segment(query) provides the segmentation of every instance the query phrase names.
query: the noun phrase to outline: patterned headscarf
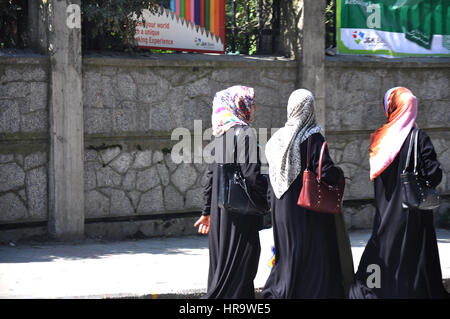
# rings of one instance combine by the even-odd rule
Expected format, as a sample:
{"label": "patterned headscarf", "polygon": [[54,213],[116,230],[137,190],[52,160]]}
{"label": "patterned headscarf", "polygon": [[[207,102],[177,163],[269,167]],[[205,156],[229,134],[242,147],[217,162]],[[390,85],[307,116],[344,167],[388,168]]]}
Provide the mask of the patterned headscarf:
{"label": "patterned headscarf", "polygon": [[302,169],[301,162],[300,144],[304,141],[311,135],[315,133],[320,132],[321,128],[316,122],[314,108],[314,97],[310,91],[303,89],[293,91],[289,98],[287,109],[287,121],[284,126],[275,133],[267,143],[265,152],[269,167],[269,173],[270,181],[276,197],[279,199],[287,190],[300,173]]}
{"label": "patterned headscarf", "polygon": [[413,126],[417,115],[417,100],[410,90],[404,87],[397,87],[387,91],[384,97],[384,106],[385,114],[389,121],[371,135],[370,152],[370,178],[372,181],[378,176],[390,165],[397,155]]}
{"label": "patterned headscarf", "polygon": [[250,110],[253,105],[254,107],[254,89],[249,87],[237,85],[238,86],[233,86],[216,93],[213,102],[212,123],[213,135],[217,137],[223,135],[227,130],[236,125],[247,125],[250,117]]}

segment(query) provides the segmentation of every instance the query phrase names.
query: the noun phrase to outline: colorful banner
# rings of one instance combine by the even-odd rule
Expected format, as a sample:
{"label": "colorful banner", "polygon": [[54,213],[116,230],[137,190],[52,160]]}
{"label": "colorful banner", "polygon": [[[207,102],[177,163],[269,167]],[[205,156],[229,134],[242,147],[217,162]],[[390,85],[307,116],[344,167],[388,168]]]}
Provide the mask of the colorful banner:
{"label": "colorful banner", "polygon": [[157,12],[153,14],[148,10],[144,10],[142,20],[139,20],[136,30],[135,39],[138,47],[147,48],[199,52],[206,52],[225,53],[225,0],[177,0],[175,1],[170,1],[170,9],[166,9],[158,7]]}
{"label": "colorful banner", "polygon": [[393,57],[416,56],[450,56],[450,0],[337,0],[336,13],[337,50],[341,54],[379,55]]}

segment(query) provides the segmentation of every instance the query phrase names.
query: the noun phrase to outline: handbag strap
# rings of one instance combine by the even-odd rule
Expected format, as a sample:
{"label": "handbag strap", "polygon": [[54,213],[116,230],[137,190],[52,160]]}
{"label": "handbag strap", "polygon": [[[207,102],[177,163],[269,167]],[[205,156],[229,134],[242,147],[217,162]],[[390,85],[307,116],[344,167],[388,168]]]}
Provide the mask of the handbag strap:
{"label": "handbag strap", "polygon": [[414,134],[414,168],[413,172],[416,176],[417,175],[417,171],[418,153],[417,149],[418,147],[418,135],[419,129],[416,129],[414,132],[415,136]]}
{"label": "handbag strap", "polygon": [[233,159],[234,157],[233,162],[235,164],[237,164],[237,138],[239,134],[241,127],[237,127],[235,130],[234,138],[234,142]]}
{"label": "handbag strap", "polygon": [[[416,133],[416,129],[414,127],[410,137],[409,143],[407,156],[405,165],[404,169],[402,173],[405,173],[409,165],[410,161],[411,154],[415,137]],[[417,158],[416,155],[418,153],[415,153],[415,167],[416,165]],[[415,151],[417,150],[416,148]]]}
{"label": "handbag strap", "polygon": [[308,137],[307,148],[307,162],[306,169],[309,170],[310,170],[310,154],[311,140],[311,136]]}
{"label": "handbag strap", "polygon": [[321,176],[322,166],[323,156],[327,143],[325,140],[322,145],[321,151],[320,154],[319,162],[318,175],[318,180],[321,181]]}
{"label": "handbag strap", "polygon": [[[325,140],[322,145],[321,152],[320,152],[318,178],[319,182],[321,179],[321,173],[323,157],[324,152],[327,144]],[[307,152],[307,162],[306,169],[308,170],[312,169],[310,167],[310,156],[311,140],[311,136],[308,137]]]}

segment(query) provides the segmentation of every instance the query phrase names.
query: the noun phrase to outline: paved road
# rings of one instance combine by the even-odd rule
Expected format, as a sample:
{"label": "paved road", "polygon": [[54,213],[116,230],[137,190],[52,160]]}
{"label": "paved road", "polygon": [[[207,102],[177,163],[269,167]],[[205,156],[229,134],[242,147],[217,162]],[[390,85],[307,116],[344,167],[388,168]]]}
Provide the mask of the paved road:
{"label": "paved road", "polygon": [[[158,238],[112,242],[102,241],[85,241],[73,244],[51,243],[39,243],[10,246],[6,245],[0,246],[0,298],[103,298],[132,297],[182,297],[186,298],[199,296],[205,291],[208,271],[208,247],[207,238],[203,236],[188,236],[184,237]],[[262,250],[259,268],[255,283],[256,288],[262,288],[270,271],[268,264],[271,257],[271,248],[273,241],[271,228],[260,232]],[[443,278],[450,278],[450,230],[439,229],[437,235]],[[350,233],[355,269],[370,235],[370,231],[354,231]]]}

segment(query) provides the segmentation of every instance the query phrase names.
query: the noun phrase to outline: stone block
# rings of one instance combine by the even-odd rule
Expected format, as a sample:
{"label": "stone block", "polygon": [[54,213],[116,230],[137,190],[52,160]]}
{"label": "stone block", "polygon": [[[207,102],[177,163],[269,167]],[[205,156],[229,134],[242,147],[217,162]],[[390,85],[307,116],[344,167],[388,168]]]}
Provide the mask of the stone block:
{"label": "stone block", "polygon": [[85,190],[90,190],[95,189],[97,185],[96,176],[96,171],[101,168],[101,165],[97,162],[88,162],[84,164],[84,184]]}
{"label": "stone block", "polygon": [[136,184],[136,189],[140,191],[145,192],[156,186],[160,184],[160,182],[156,167],[152,167],[150,168],[138,173]]}
{"label": "stone block", "polygon": [[182,210],[184,207],[184,201],[183,196],[172,186],[170,185],[164,188],[164,199],[165,209],[170,211],[173,210]]}
{"label": "stone block", "polygon": [[13,156],[15,157],[15,161],[21,166],[23,167],[24,165],[24,156],[22,154],[18,153],[17,153]]}
{"label": "stone block", "polygon": [[211,94],[209,87],[209,78],[202,78],[194,82],[190,83],[185,86],[186,94],[187,96],[191,98],[204,96],[209,97]]}
{"label": "stone block", "polygon": [[115,189],[111,190],[111,203],[110,214],[116,216],[124,216],[129,215],[134,213],[134,209],[129,198],[125,195],[124,191],[120,190],[113,190]]}
{"label": "stone block", "polygon": [[115,108],[117,105],[117,81],[115,77],[105,76],[101,76],[102,103],[104,108]]}
{"label": "stone block", "polygon": [[168,95],[171,91],[168,82],[164,79],[160,79],[156,84],[152,85],[137,85],[137,100],[146,103],[156,103],[161,102],[166,100]]}
{"label": "stone block", "polygon": [[85,215],[87,218],[92,217],[99,217],[108,216],[110,209],[110,202],[109,198],[104,195],[96,190],[91,190],[86,193],[85,198]]}
{"label": "stone block", "polygon": [[140,69],[130,72],[131,77],[134,79],[135,83],[142,84],[150,85],[154,85],[159,81],[159,77],[158,77],[148,69]]}
{"label": "stone block", "polygon": [[48,125],[49,121],[48,116],[48,111],[46,110],[39,110],[32,113],[23,114],[21,118],[21,131],[24,132],[47,132],[48,130]]}
{"label": "stone block", "polygon": [[98,161],[97,151],[92,149],[89,149],[84,151],[84,158],[85,162],[92,161]]}
{"label": "stone block", "polygon": [[27,202],[27,198],[26,193],[24,189],[22,189],[18,191],[18,193],[23,202],[25,203]]}
{"label": "stone block", "polygon": [[257,105],[262,104],[269,107],[280,107],[280,98],[279,91],[277,87],[273,87],[271,86],[270,88],[257,86],[256,88],[255,86],[255,102]]}
{"label": "stone block", "polygon": [[165,164],[156,164],[157,169],[162,185],[165,186],[169,185],[170,181],[170,177],[168,169]]}
{"label": "stone block", "polygon": [[199,210],[203,209],[203,204],[204,206],[203,199],[203,188],[196,188],[194,189],[188,190],[186,193],[186,199],[185,208],[188,209],[194,209]]}
{"label": "stone block", "polygon": [[27,210],[24,204],[16,194],[12,193],[7,193],[0,196],[0,221],[5,222],[25,219],[27,214]]}
{"label": "stone block", "polygon": [[115,172],[109,167],[101,167],[97,172],[97,186],[100,187],[109,187],[120,186],[122,178],[121,175]]}
{"label": "stone block", "polygon": [[30,86],[29,83],[23,82],[8,82],[10,83],[0,84],[0,92],[2,92],[2,98],[11,98],[15,99],[20,98],[24,98],[28,95],[30,90]]}
{"label": "stone block", "polygon": [[26,81],[44,81],[44,82],[48,80],[48,75],[46,71],[46,70],[41,67],[33,67],[31,68],[30,68],[24,72],[21,73],[21,77]]}
{"label": "stone block", "polygon": [[152,152],[151,150],[148,150],[144,151],[140,151],[135,154],[135,159],[133,164],[133,168],[141,169],[144,168],[150,167],[152,164]]}
{"label": "stone block", "polygon": [[177,169],[178,165],[172,161],[170,152],[169,154],[164,154],[165,161],[170,173],[174,172]]}
{"label": "stone block", "polygon": [[195,169],[192,164],[181,163],[178,167],[174,173],[172,174],[171,179],[172,183],[182,192],[184,193],[188,188],[195,184],[197,177],[197,173]]}
{"label": "stone block", "polygon": [[121,150],[121,148],[117,146],[113,146],[115,147],[110,147],[101,151],[100,152],[100,157],[102,161],[103,164],[106,165],[110,163],[120,154]]}
{"label": "stone block", "polygon": [[111,129],[115,132],[129,132],[138,131],[137,114],[135,110],[130,110],[116,109],[112,111],[112,122],[113,128]]}
{"label": "stone block", "polygon": [[153,159],[153,163],[159,163],[163,161],[164,160],[164,156],[162,152],[157,150],[155,152],[154,150]]}
{"label": "stone block", "polygon": [[159,104],[152,106],[149,119],[150,123],[149,125],[150,129],[157,131],[170,131],[177,127],[174,117],[170,108],[171,107],[167,105],[167,101]]}
{"label": "stone block", "polygon": [[30,85],[30,93],[27,98],[26,101],[21,110],[22,113],[29,113],[38,110],[45,109],[47,108],[48,94],[48,84],[45,82],[31,82]]}
{"label": "stone block", "polygon": [[20,128],[20,114],[18,105],[17,101],[7,100],[0,100],[0,133],[14,133],[19,132]]}
{"label": "stone block", "polygon": [[121,100],[136,100],[137,94],[137,88],[132,78],[129,74],[119,74],[118,77],[118,82],[117,89],[120,101]]}
{"label": "stone block", "polygon": [[139,203],[137,210],[137,213],[142,214],[164,212],[163,195],[161,186],[158,186],[147,192],[142,194]]}
{"label": "stone block", "polygon": [[29,216],[33,219],[43,219],[47,218],[48,212],[48,203],[47,180],[47,172],[45,167],[40,167],[31,170],[27,172],[26,177],[26,191],[27,195],[29,212]]}
{"label": "stone block", "polygon": [[24,186],[25,178],[25,174],[21,167],[20,167],[15,163],[9,163],[0,165],[0,192],[3,192],[13,190],[20,188]]}
{"label": "stone block", "polygon": [[92,107],[103,108],[102,94],[101,83],[101,75],[97,72],[88,71],[83,73],[83,105],[86,107]]}
{"label": "stone block", "polygon": [[[450,101],[446,100],[447,101],[432,101],[431,106],[426,114],[428,118],[428,123],[429,127],[446,127],[448,126],[450,122],[450,118],[449,105]],[[421,113],[419,108],[419,114]]]}
{"label": "stone block", "polygon": [[111,167],[117,172],[121,174],[123,174],[127,172],[130,167],[131,161],[132,163],[132,158],[130,154],[128,153],[123,153],[118,156],[110,163],[110,167]]}
{"label": "stone block", "polygon": [[0,154],[0,164],[2,164],[12,162],[14,161],[14,154]]}
{"label": "stone block", "polygon": [[24,162],[24,169],[27,170],[38,167],[44,165],[47,161],[47,154],[43,152],[37,152],[29,155],[25,157]]}
{"label": "stone block", "polygon": [[135,170],[131,169],[126,173],[126,174],[123,180],[122,185],[124,190],[131,191],[135,189],[136,187],[136,177],[137,173]]}
{"label": "stone block", "polygon": [[131,191],[127,193],[127,195],[129,198],[133,207],[133,208],[137,210],[140,201],[141,195],[141,193],[137,191]]}
{"label": "stone block", "polygon": [[258,106],[255,115],[255,120],[253,124],[252,122],[252,126],[258,130],[260,128],[267,128],[268,130],[273,126],[272,123],[272,117],[266,115],[269,114],[273,111],[271,107],[262,106]]}
{"label": "stone block", "polygon": [[84,108],[84,127],[85,133],[89,134],[100,133],[110,133],[112,128],[111,110],[107,109],[100,109]]}

